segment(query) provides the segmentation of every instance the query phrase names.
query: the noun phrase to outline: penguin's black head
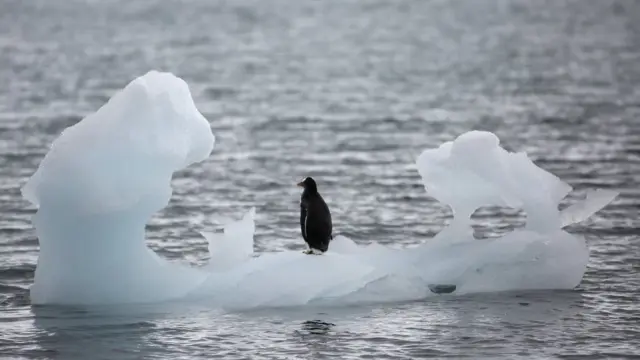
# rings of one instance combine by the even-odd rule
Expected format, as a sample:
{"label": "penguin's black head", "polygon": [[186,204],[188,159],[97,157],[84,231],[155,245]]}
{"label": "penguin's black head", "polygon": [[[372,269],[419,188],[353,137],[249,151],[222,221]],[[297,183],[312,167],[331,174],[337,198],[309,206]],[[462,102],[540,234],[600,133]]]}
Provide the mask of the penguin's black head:
{"label": "penguin's black head", "polygon": [[297,182],[297,186],[302,187],[307,191],[312,192],[312,193],[317,192],[317,187],[316,183],[314,179],[310,177],[307,177],[302,181],[298,183]]}

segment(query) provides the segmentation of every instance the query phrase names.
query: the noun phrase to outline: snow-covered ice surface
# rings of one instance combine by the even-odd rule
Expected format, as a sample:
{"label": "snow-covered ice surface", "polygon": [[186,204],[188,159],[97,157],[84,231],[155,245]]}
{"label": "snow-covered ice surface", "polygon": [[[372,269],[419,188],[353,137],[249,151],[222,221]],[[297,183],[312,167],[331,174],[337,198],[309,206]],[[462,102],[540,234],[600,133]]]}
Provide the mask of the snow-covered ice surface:
{"label": "snow-covered ice surface", "polygon": [[[608,191],[595,192],[585,200],[560,212],[557,205],[571,190],[570,186],[537,166],[523,153],[509,153],[500,147],[498,138],[490,132],[471,131],[434,149],[425,150],[417,159],[417,166],[428,194],[453,208],[454,218],[444,230],[416,247],[393,249],[378,245],[359,246],[345,236],[337,236],[324,256],[309,256],[297,251],[253,254],[253,242],[255,209],[249,209],[243,218],[227,225],[223,234],[202,233],[209,242],[210,263],[202,268],[182,266],[163,260],[145,245],[145,225],[153,214],[167,205],[172,193],[170,181],[173,173],[208,157],[213,149],[215,138],[206,119],[196,109],[187,84],[171,74],[152,71],[134,80],[96,112],[63,132],[22,190],[24,197],[40,207],[33,221],[40,243],[40,252],[31,295],[32,303],[78,304],[155,302],[179,299],[200,301],[226,308],[248,308],[313,304],[345,304],[413,300],[435,295],[428,290],[430,284],[454,284],[458,293],[537,289],[570,289],[578,285],[586,269],[589,253],[583,237],[566,233],[562,227],[585,219],[609,203],[618,194]],[[525,209],[528,226],[497,239],[475,240],[469,217],[478,207],[498,205]]]}

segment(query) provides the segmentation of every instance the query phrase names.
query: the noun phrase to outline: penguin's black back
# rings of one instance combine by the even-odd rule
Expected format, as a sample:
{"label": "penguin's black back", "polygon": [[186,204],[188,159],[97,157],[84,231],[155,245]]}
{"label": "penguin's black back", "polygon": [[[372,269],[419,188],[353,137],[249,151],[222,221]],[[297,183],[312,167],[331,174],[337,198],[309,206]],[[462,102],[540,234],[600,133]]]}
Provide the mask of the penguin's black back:
{"label": "penguin's black back", "polygon": [[303,238],[311,248],[319,250],[323,252],[327,251],[332,235],[332,220],[330,211],[326,203],[314,186],[310,188],[306,187],[301,196],[301,211],[300,222]]}

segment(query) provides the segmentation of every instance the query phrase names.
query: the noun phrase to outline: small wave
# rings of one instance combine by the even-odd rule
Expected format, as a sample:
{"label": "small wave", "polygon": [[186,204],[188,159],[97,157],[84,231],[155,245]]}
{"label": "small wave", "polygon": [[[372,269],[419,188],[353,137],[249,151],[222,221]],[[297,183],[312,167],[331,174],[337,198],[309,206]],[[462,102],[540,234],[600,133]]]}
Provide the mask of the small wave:
{"label": "small wave", "polygon": [[35,266],[33,265],[23,264],[25,265],[21,265],[7,268],[0,268],[0,281],[9,280],[18,280],[33,279],[35,270]]}
{"label": "small wave", "polygon": [[26,306],[30,304],[29,289],[15,285],[12,285],[0,283],[0,306],[12,307],[13,306]]}
{"label": "small wave", "polygon": [[13,294],[20,293],[28,292],[28,289],[25,288],[20,286],[0,283],[0,294],[4,294],[9,293]]}

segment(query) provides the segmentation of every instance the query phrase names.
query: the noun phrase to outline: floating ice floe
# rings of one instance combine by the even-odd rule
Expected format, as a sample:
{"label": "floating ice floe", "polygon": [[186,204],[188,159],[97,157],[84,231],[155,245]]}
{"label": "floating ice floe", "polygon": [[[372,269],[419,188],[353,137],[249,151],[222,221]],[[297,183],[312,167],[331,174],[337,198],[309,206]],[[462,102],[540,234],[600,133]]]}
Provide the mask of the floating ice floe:
{"label": "floating ice floe", "polygon": [[[360,246],[344,236],[335,237],[327,254],[310,257],[295,250],[253,255],[255,209],[250,209],[242,219],[227,224],[223,234],[202,233],[208,241],[211,258],[207,266],[196,268],[168,262],[145,246],[145,225],[153,214],[167,205],[172,194],[171,181],[173,173],[207,158],[213,149],[215,138],[207,121],[196,108],[186,83],[172,74],[152,71],[132,81],[97,111],[64,131],[54,142],[37,170],[22,189],[23,196],[39,208],[33,220],[41,246],[31,296],[33,304],[89,304],[155,302],[181,299],[207,302],[214,306],[240,308],[401,301],[433,297],[434,285],[453,285],[456,293],[535,289],[570,289],[580,284],[590,255],[583,237],[567,233],[563,227],[587,218],[612,201],[618,193],[600,190],[590,193],[587,199],[560,212],[557,205],[571,190],[570,186],[536,165],[523,153],[510,153],[500,147],[498,138],[490,132],[471,131],[434,149],[425,150],[416,160],[427,194],[452,207],[454,218],[442,232],[418,246],[404,249],[392,249],[379,245]],[[470,217],[478,207],[496,205],[525,209],[527,215],[527,225],[500,238],[478,241],[473,238]]]}

